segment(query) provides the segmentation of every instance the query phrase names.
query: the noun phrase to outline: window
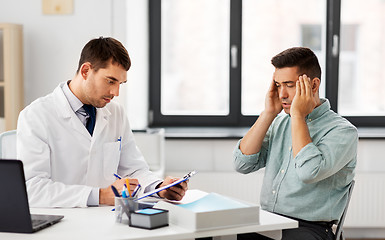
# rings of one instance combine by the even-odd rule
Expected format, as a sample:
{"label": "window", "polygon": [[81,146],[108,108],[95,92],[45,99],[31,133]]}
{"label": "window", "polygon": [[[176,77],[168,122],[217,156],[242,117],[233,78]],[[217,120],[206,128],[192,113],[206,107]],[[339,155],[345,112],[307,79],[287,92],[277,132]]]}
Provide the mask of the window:
{"label": "window", "polygon": [[[242,97],[241,112],[243,116],[252,116],[255,121],[255,115],[259,115],[264,108],[264,104],[265,96],[271,80],[274,69],[270,61],[273,56],[285,49],[295,46],[305,46],[310,48],[316,53],[321,65],[322,70],[326,52],[324,40],[326,17],[326,2],[316,0],[266,1],[242,0],[242,71],[241,73],[242,85],[241,93]],[[304,7],[313,14],[303,14]],[[321,96],[324,96],[324,90],[321,90]]]}
{"label": "window", "polygon": [[[385,125],[385,101],[379,97],[385,94],[385,89],[380,82],[385,76],[384,59],[384,36],[381,35],[384,24],[380,9],[384,8],[384,1],[378,0],[344,2],[333,0],[320,1],[316,0],[270,1],[240,0],[150,0],[150,126],[250,126],[263,109],[265,97],[274,69],[270,62],[271,58],[282,50],[295,46],[303,46],[311,48],[317,55],[323,72],[321,81],[320,96],[330,100],[333,109],[359,126]],[[363,9],[374,14],[356,14]],[[309,14],[304,15],[304,8]]]}
{"label": "window", "polygon": [[357,44],[358,34],[357,36],[358,25],[354,24],[347,25],[341,25],[341,40],[340,44],[341,48],[340,53],[340,60],[339,65],[340,69],[339,74],[339,88],[340,90],[338,96],[338,109],[341,114],[350,116],[358,113],[359,115],[364,114],[365,109],[357,107],[360,103],[359,99],[355,97],[360,95],[358,88],[359,86],[357,78],[358,78],[357,63]]}
{"label": "window", "polygon": [[229,48],[229,40],[230,6],[229,1],[219,0],[196,0],[192,1],[170,0],[162,0],[161,5],[162,10],[161,19],[161,104],[161,114],[166,115],[229,115],[229,77],[228,70],[229,60],[228,56]]}
{"label": "window", "polygon": [[226,125],[230,122],[234,123],[235,113],[232,106],[232,85],[229,72],[229,62],[231,19],[231,0],[150,0],[150,124],[160,126],[188,125],[193,126]]}
{"label": "window", "polygon": [[[385,115],[385,99],[384,101],[385,89],[384,81],[385,75],[385,37],[384,33],[385,25],[385,21],[383,9],[385,8],[385,2],[381,0],[370,0],[366,1],[352,0],[343,0],[341,8],[341,28],[339,81],[338,104],[338,112],[359,124],[360,123],[370,124],[371,119],[378,119],[373,124],[377,125],[382,123],[384,127]],[[361,12],[369,13],[371,14],[360,14]]]}

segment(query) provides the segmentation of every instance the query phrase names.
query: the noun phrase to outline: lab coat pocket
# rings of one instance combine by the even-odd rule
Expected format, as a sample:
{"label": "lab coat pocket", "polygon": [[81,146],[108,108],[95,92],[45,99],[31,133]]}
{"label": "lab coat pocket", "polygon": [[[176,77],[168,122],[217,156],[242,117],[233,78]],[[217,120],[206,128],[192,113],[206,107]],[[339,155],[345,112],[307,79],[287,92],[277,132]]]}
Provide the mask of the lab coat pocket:
{"label": "lab coat pocket", "polygon": [[115,178],[112,174],[117,173],[120,157],[120,142],[118,141],[119,142],[115,142],[107,143],[103,144],[103,158],[104,156],[103,163],[104,175],[105,179],[110,180],[114,180]]}

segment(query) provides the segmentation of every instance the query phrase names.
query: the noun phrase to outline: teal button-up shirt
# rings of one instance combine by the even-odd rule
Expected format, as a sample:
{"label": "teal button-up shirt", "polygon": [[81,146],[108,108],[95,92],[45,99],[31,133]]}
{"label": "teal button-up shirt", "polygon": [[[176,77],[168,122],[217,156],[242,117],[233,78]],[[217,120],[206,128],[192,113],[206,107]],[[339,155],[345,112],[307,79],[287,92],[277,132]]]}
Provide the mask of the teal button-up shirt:
{"label": "teal button-up shirt", "polygon": [[339,220],[347,202],[349,186],[354,177],[354,170],[356,165],[358,136],[357,129],[345,119],[331,110],[329,100],[321,99],[323,103],[312,111],[306,118],[312,142],[308,144],[293,158],[292,152],[291,119],[289,115],[278,115],[271,125],[264,139],[260,152],[252,155],[244,155],[239,148],[240,140],[234,152],[234,164],[237,171],[246,174],[265,167],[265,172],[261,194],[261,207],[265,210],[309,221],[330,221]]}

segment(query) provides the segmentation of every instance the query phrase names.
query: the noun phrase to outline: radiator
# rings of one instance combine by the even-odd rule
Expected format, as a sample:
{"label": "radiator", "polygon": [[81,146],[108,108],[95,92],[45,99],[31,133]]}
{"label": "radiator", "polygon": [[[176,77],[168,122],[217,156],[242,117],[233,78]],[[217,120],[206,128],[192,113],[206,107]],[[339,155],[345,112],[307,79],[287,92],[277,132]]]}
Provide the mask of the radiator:
{"label": "radiator", "polygon": [[385,173],[357,173],[355,179],[356,183],[353,192],[346,217],[344,227],[352,227],[385,228]]}

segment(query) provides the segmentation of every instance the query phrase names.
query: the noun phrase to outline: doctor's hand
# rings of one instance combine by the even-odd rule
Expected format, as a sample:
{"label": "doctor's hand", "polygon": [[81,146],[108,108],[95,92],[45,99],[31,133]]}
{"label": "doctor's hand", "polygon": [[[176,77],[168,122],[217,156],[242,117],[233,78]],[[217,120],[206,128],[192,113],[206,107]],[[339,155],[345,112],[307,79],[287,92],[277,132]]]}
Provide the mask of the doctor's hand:
{"label": "doctor's hand", "polygon": [[[177,185],[176,185],[164,190],[160,191],[158,194],[160,197],[165,198],[171,200],[178,200],[176,201],[182,200],[188,188],[187,181],[185,181],[181,183]],[[169,176],[160,184],[155,188],[160,188],[164,186],[168,185],[180,179],[178,178],[174,178]]]}
{"label": "doctor's hand", "polygon": [[[115,203],[115,196],[111,188],[111,186],[110,186],[106,188],[100,188],[99,193],[99,204],[102,205],[114,205]],[[120,195],[121,193],[121,192],[125,183],[126,183],[126,179],[124,178],[116,180],[112,185],[119,191]],[[134,189],[139,183],[137,179],[131,179],[130,177],[129,182],[131,191],[135,190]]]}

